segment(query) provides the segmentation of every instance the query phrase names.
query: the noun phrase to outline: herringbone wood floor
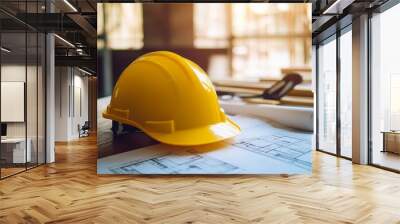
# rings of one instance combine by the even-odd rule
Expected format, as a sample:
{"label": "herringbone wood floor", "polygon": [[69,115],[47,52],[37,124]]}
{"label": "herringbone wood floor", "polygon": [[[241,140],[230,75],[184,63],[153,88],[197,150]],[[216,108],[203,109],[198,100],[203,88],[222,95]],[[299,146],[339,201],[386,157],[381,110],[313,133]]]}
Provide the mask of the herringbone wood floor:
{"label": "herringbone wood floor", "polygon": [[97,176],[96,171],[97,152],[95,139],[91,137],[78,142],[57,145],[56,163],[40,167],[7,179],[0,181],[0,223],[165,223],[318,223],[400,223],[400,175],[371,167],[354,165],[348,161],[318,152],[314,153],[314,175],[273,176]]}

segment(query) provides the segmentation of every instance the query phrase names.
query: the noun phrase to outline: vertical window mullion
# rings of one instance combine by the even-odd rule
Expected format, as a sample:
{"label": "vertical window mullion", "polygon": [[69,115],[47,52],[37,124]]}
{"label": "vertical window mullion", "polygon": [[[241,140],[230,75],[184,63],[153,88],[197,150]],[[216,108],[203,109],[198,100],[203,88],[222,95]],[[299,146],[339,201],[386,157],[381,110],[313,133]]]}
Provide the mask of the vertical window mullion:
{"label": "vertical window mullion", "polygon": [[373,155],[372,134],[372,87],[371,83],[372,79],[372,66],[371,62],[372,50],[372,38],[371,29],[372,12],[368,12],[368,30],[367,34],[368,44],[367,62],[368,66],[367,75],[368,91],[367,89],[368,95],[367,97],[368,107],[367,117],[368,121],[367,127],[368,137],[368,150],[367,163],[369,164],[373,164]]}
{"label": "vertical window mullion", "polygon": [[315,57],[316,63],[315,61],[316,69],[315,81],[316,85],[315,96],[314,103],[315,101],[316,119],[316,141],[315,146],[318,151],[319,147],[319,107],[319,102],[318,97],[319,99],[319,44],[317,44],[316,47],[316,53],[315,51],[316,59]]}
{"label": "vertical window mullion", "polygon": [[[2,77],[1,79],[2,75],[1,71],[2,63],[2,58],[1,56],[2,54],[0,50],[0,124],[2,124],[1,119],[1,109],[2,111],[1,104],[1,83]],[[2,165],[1,158],[2,158],[1,156],[2,148],[0,143],[0,181],[2,178]],[[3,23],[0,23],[0,48],[2,45],[2,28],[1,24]]]}
{"label": "vertical window mullion", "polygon": [[[25,130],[25,170],[27,170],[27,151],[28,147],[27,136],[27,130],[28,132],[27,126],[28,122],[27,115],[27,83],[28,77],[27,79],[28,67],[28,27],[26,23],[25,24],[25,79],[24,98],[24,110]],[[25,21],[27,21],[27,0],[25,2]]]}
{"label": "vertical window mullion", "polygon": [[340,105],[341,101],[340,92],[341,73],[340,56],[340,39],[341,33],[338,26],[336,34],[336,152],[337,156],[341,157],[341,124]]}
{"label": "vertical window mullion", "polygon": [[[39,32],[37,29],[36,36],[36,166],[40,165],[39,164]],[[37,0],[36,3],[36,13],[39,14],[39,1]]]}

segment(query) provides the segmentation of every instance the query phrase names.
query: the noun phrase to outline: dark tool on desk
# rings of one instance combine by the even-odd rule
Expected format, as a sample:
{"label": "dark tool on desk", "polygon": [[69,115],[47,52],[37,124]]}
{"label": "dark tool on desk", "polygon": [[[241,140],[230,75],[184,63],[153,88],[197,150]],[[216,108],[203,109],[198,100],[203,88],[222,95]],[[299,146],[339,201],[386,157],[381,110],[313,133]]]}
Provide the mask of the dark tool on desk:
{"label": "dark tool on desk", "polygon": [[238,96],[242,98],[260,98],[272,100],[279,100],[283,97],[289,92],[294,89],[295,86],[299,84],[303,81],[302,77],[298,74],[294,73],[290,74],[288,74],[282,79],[275,83],[269,88],[264,90],[262,94],[253,95],[243,94],[236,94],[223,91],[221,92],[217,92],[219,96],[220,95],[234,95]]}

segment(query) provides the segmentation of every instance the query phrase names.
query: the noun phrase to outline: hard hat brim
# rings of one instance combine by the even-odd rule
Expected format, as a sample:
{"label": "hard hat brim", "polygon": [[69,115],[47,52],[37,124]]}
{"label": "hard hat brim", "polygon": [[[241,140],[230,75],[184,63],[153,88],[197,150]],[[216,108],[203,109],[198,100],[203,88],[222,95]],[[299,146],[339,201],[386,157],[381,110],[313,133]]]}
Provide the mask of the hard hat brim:
{"label": "hard hat brim", "polygon": [[172,145],[185,146],[203,145],[218,142],[230,138],[234,137],[240,133],[240,127],[228,118],[227,118],[225,122],[222,122],[198,128],[189,129],[185,130],[180,130],[169,134],[159,133],[153,133],[145,131],[149,135],[155,139],[163,143]]}
{"label": "hard hat brim", "polygon": [[184,146],[188,146],[203,145],[218,142],[230,138],[234,137],[240,133],[240,127],[233,121],[227,117],[225,121],[214,124],[196,128],[181,130],[177,130],[171,133],[167,133],[155,132],[147,129],[129,120],[122,119],[114,115],[107,113],[105,110],[103,113],[103,117],[124,123],[138,128],[145,132],[149,136],[160,142],[171,145]]}

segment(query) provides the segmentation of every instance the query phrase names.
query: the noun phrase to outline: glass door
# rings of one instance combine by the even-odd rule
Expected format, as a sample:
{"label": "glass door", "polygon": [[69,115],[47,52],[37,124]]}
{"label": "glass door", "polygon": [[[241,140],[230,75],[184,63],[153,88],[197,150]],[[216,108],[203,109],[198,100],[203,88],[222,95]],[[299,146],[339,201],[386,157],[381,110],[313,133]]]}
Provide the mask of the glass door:
{"label": "glass door", "polygon": [[25,31],[19,32],[2,32],[1,37],[2,54],[1,59],[1,122],[2,127],[1,148],[1,174],[3,178],[26,170],[26,163],[31,161],[31,151],[26,149],[31,144],[27,144],[26,105],[26,88],[27,68],[26,64],[27,58],[27,36]]}
{"label": "glass door", "polygon": [[[45,35],[34,28],[10,16],[0,12],[0,45],[1,49],[0,66],[0,96],[0,112],[1,133],[0,156],[0,179],[4,178],[37,166],[45,162],[45,62],[46,55],[45,50]],[[44,12],[44,1],[34,1],[30,2],[24,1],[9,1],[0,3],[0,7],[6,6],[11,7],[21,15],[28,13],[40,13]]]}
{"label": "glass door", "polygon": [[[45,96],[44,94],[45,90],[44,80],[45,50],[45,35],[37,30],[32,28],[27,27],[27,88],[27,95],[26,99],[27,109],[27,151],[30,151],[30,160],[27,164],[28,169],[44,163],[45,159],[44,130],[44,121],[45,106],[44,102]],[[30,2],[27,2],[27,13],[44,13],[45,9],[41,7],[45,5],[43,1],[34,1]]]}
{"label": "glass door", "polygon": [[27,51],[28,55],[27,59],[27,84],[26,88],[27,94],[26,93],[27,115],[27,150],[29,153],[30,158],[27,163],[27,167],[29,168],[37,166],[38,162],[37,160],[38,156],[38,141],[37,137],[38,131],[37,127],[38,121],[38,85],[38,65],[37,67],[38,59],[38,47],[37,49],[38,41],[38,36],[36,32],[29,30],[27,33]]}

